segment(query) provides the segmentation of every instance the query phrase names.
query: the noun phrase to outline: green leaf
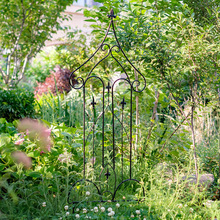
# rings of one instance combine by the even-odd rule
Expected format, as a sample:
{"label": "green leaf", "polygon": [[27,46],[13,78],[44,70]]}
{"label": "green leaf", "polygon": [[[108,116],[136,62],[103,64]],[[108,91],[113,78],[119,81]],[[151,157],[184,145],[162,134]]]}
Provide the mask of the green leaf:
{"label": "green leaf", "polygon": [[27,175],[34,178],[40,178],[41,177],[41,173],[37,172],[30,172],[32,173],[28,173]]}
{"label": "green leaf", "polygon": [[7,166],[5,164],[0,163],[0,171],[1,171]]}

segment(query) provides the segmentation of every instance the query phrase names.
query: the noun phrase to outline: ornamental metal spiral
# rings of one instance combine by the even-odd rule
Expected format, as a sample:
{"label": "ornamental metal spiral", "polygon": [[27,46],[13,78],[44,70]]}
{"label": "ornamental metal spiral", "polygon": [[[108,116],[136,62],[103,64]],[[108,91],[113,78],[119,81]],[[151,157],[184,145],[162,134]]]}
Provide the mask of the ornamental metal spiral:
{"label": "ornamental metal spiral", "polygon": [[[108,197],[110,201],[116,202],[116,195],[123,185],[128,182],[132,182],[140,184],[139,180],[132,178],[132,158],[133,148],[132,143],[133,103],[132,98],[134,92],[141,93],[146,87],[146,79],[134,65],[130,61],[125,54],[117,38],[114,25],[114,20],[115,16],[112,9],[109,16],[111,20],[103,40],[100,45],[92,55],[80,66],[72,72],[69,81],[72,88],[77,90],[81,89],[83,94],[83,160],[83,178],[78,180],[70,187],[68,198],[68,203],[77,204],[83,202],[74,198],[77,198],[76,194],[79,189],[90,184],[96,190],[96,198],[92,197],[92,200],[85,200],[88,202],[106,202],[106,198]],[[92,75],[95,68],[108,57],[111,57],[122,70],[126,77],[120,77],[113,82],[107,81],[96,75]],[[87,110],[88,106],[86,100],[86,87],[92,79],[96,79],[101,85],[101,100],[99,100],[99,104],[101,104],[101,112],[96,116],[97,107],[96,106],[98,101],[92,96],[92,101],[89,105],[91,110],[90,114],[92,119],[90,129],[87,129],[88,125],[87,116],[89,114]],[[93,66],[85,78],[79,76],[77,79],[73,78],[75,72],[77,71],[86,64],[96,55],[98,51],[105,51],[106,55]],[[124,66],[122,65],[114,55],[113,51],[117,53],[121,52],[125,59],[140,77],[132,81]],[[120,83],[124,83],[128,88],[129,98],[123,97],[120,103],[115,103],[115,86]],[[111,146],[106,146],[106,141],[109,140],[106,133],[106,116],[107,112],[111,112]],[[97,162],[100,162],[100,166],[95,166],[95,160],[99,146],[96,139],[97,132],[101,132],[101,141],[100,145],[101,159]],[[105,42],[111,28],[112,28],[116,44],[111,46]],[[88,156],[86,152],[87,145],[91,145],[89,149],[92,156],[92,167],[88,168]],[[86,172],[87,168],[90,169],[87,173],[97,173],[96,171],[100,170],[98,177],[93,176],[89,179]],[[120,168],[116,167],[116,156],[120,155]],[[126,178],[125,174],[127,168],[129,171]],[[116,137],[120,136],[120,140],[116,142]],[[125,117],[127,118],[128,126],[125,123]],[[142,187],[142,195],[144,196],[145,193]],[[91,143],[89,143],[89,138],[91,139]],[[98,124],[100,120],[102,124]],[[120,145],[120,152],[119,149],[119,143]],[[98,126],[101,128],[98,130]]]}

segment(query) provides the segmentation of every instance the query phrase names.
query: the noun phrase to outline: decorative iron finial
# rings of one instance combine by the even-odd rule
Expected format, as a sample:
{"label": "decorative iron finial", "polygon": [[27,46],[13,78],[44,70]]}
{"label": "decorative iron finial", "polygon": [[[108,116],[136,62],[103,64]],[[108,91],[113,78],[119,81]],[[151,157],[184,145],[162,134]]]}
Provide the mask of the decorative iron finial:
{"label": "decorative iron finial", "polygon": [[108,91],[109,94],[111,87],[109,82],[108,81],[108,86],[106,87]]}
{"label": "decorative iron finial", "polygon": [[107,167],[107,172],[103,175],[105,175],[108,180],[111,175],[111,173],[110,173],[108,168]]}
{"label": "decorative iron finial", "polygon": [[93,99],[91,103],[91,105],[93,106],[93,110],[96,104],[97,104],[94,99],[94,96]]}
{"label": "decorative iron finial", "polygon": [[113,9],[111,9],[110,13],[111,14],[107,16],[110,18],[116,18],[116,14],[115,16],[114,13]]}
{"label": "decorative iron finial", "polygon": [[121,103],[120,104],[122,105],[122,109],[124,109],[124,107],[126,104],[124,97],[123,98],[123,99]]}

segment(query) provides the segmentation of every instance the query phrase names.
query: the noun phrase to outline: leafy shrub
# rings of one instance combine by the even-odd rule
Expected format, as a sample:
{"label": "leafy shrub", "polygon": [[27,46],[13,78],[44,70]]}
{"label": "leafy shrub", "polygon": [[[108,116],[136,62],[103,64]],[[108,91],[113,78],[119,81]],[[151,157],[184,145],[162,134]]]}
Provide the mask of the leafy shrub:
{"label": "leafy shrub", "polygon": [[[70,85],[69,84],[69,78],[71,73],[70,70],[66,69],[61,69],[58,65],[55,69],[55,72],[51,72],[53,73],[48,77],[46,78],[45,82],[41,83],[38,83],[38,85],[35,89],[35,94],[40,95],[41,95],[44,93],[48,93],[49,91],[53,94],[56,94],[58,90],[61,93],[66,92],[68,93],[71,89]],[[72,76],[75,77],[75,76],[76,75]]]}
{"label": "leafy shrub", "polygon": [[0,118],[4,118],[9,122],[11,122],[17,119],[23,118],[26,117],[33,117],[35,112],[34,107],[35,98],[34,97],[34,93],[31,92],[27,90],[21,88],[17,88],[12,90],[8,90],[0,89],[0,103],[1,109],[0,114]]}

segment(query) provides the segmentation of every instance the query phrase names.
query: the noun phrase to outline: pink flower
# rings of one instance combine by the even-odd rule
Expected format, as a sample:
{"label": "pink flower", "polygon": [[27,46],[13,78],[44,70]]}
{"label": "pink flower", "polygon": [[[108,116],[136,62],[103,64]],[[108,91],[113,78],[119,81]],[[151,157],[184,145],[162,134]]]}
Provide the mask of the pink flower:
{"label": "pink flower", "polygon": [[92,157],[90,160],[91,164],[94,165],[96,160],[96,157]]}
{"label": "pink flower", "polygon": [[21,164],[19,163],[23,164],[23,165],[26,169],[31,168],[32,164],[31,158],[27,156],[24,152],[18,151],[16,151],[11,154],[11,155],[14,159],[17,164]]}
{"label": "pink flower", "polygon": [[20,139],[14,142],[16,143],[13,144],[17,145],[19,145],[22,144],[24,142],[24,138]]}
{"label": "pink flower", "polygon": [[47,149],[49,153],[51,150],[51,146],[49,145],[47,145],[46,149]]}
{"label": "pink flower", "polygon": [[22,119],[18,124],[18,130],[22,132],[22,131],[25,132],[26,130],[26,133],[31,141],[35,141],[40,148],[40,150],[46,152],[50,151],[52,144],[50,136],[51,134],[51,129],[49,129],[37,120],[31,119],[25,118],[27,119]]}
{"label": "pink flower", "polygon": [[42,131],[42,135],[47,136],[45,137],[49,137],[51,134],[51,129],[46,129]]}

